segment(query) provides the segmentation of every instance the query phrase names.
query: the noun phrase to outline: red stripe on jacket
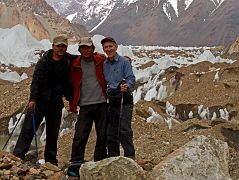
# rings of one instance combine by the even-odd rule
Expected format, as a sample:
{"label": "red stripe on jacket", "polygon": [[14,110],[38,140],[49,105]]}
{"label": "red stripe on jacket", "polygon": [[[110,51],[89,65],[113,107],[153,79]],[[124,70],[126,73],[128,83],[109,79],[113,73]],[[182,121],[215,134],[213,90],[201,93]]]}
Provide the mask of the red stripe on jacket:
{"label": "red stripe on jacket", "polygon": [[[73,112],[77,112],[77,105],[80,98],[80,87],[82,79],[82,75],[81,60],[80,56],[79,56],[71,62],[71,78],[74,92],[72,102],[71,100],[69,104],[70,106],[70,111]],[[96,54],[93,57],[96,73],[96,77],[99,82],[100,86],[101,86],[103,95],[106,97],[106,82],[104,78],[103,71],[103,64],[106,58],[100,55]],[[96,89],[97,91],[100,89]]]}

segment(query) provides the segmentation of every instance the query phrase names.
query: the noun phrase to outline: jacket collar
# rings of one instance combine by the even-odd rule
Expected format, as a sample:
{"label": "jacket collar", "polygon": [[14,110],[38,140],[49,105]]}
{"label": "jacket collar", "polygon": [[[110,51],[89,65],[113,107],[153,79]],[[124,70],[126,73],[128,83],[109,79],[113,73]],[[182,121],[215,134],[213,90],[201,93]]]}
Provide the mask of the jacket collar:
{"label": "jacket collar", "polygon": [[108,63],[112,63],[111,64],[115,62],[119,61],[120,56],[119,56],[117,52],[116,53],[116,54],[113,61],[109,60],[109,59],[108,57],[106,62]]}
{"label": "jacket collar", "polygon": [[[72,62],[72,66],[77,67],[81,67],[81,57],[79,54],[78,57],[74,60]],[[93,59],[94,63],[96,66],[105,61],[104,60],[103,58],[97,58],[97,55],[93,55]]]}

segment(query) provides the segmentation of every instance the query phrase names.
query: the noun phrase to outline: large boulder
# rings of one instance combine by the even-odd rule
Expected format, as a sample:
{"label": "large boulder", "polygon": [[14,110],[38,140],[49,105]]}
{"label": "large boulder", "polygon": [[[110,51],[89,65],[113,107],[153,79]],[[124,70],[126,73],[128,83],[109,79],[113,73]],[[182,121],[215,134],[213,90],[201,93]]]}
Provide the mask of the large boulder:
{"label": "large boulder", "polygon": [[169,180],[170,179],[185,180],[204,179],[223,180],[230,179],[229,171],[228,167],[229,155],[229,151],[227,143],[217,139],[209,137],[202,136],[198,136],[188,143],[182,147],[172,153],[156,166],[154,168],[151,173],[150,178],[154,180],[157,179],[163,180],[165,179]]}
{"label": "large boulder", "polygon": [[82,165],[80,169],[80,179],[83,180],[113,180],[111,179],[118,180],[141,180],[145,179],[144,176],[144,172],[142,168],[133,160],[125,157],[119,156],[115,157],[113,157],[105,159],[101,161],[95,162],[88,162]]}

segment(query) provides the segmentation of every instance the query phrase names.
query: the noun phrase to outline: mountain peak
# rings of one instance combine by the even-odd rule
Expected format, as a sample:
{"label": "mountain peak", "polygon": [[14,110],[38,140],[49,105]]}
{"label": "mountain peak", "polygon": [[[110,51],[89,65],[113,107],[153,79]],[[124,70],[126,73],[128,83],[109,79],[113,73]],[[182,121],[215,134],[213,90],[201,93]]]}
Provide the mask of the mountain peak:
{"label": "mountain peak", "polygon": [[143,44],[150,45],[168,45],[191,46],[206,46],[227,45],[233,42],[239,32],[239,26],[234,23],[239,17],[237,11],[239,4],[238,0],[232,0],[228,1],[224,0],[202,0],[198,1],[190,0],[155,0],[151,1],[145,0],[114,0],[110,1],[94,0],[70,0],[66,7],[58,5],[68,2],[68,0],[47,0],[47,2],[53,6],[58,13],[74,22],[82,24],[93,34],[101,34],[105,36],[114,36],[119,42],[124,44],[139,45]]}

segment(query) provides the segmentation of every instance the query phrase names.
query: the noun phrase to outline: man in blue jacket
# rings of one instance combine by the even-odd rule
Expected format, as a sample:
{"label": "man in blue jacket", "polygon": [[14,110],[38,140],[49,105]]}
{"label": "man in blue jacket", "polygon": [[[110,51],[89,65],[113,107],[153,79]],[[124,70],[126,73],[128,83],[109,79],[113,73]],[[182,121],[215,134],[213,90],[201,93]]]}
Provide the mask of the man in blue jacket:
{"label": "man in blue jacket", "polygon": [[107,141],[108,155],[109,157],[116,156],[120,156],[120,147],[119,149],[120,143],[124,150],[124,156],[130,158],[135,159],[135,151],[133,143],[133,132],[131,126],[133,106],[133,100],[132,93],[135,83],[135,77],[132,70],[132,67],[129,61],[126,57],[121,56],[116,52],[118,47],[117,43],[114,39],[110,37],[105,37],[101,42],[104,52],[108,55],[107,59],[104,64],[103,68],[106,81],[107,85],[107,93],[109,100],[110,107],[109,108],[109,120],[107,130]]}

